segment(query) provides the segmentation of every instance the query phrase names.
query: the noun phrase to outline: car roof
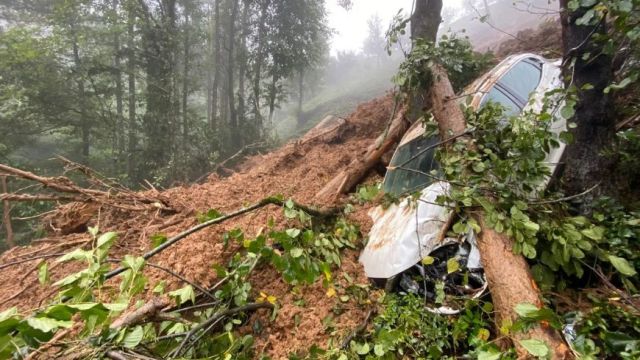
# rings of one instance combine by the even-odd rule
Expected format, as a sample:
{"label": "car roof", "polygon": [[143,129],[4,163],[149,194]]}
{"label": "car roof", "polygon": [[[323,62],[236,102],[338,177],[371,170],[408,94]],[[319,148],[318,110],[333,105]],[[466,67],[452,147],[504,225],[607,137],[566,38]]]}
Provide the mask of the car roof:
{"label": "car roof", "polygon": [[[536,54],[530,53],[523,53],[510,56],[506,58],[493,68],[483,75],[475,80],[463,90],[462,95],[466,95],[459,98],[459,102],[466,101],[470,96],[471,100],[469,106],[477,110],[482,103],[482,100],[489,91],[503,75],[504,75],[516,64],[525,59],[532,58],[539,60],[544,65],[554,62],[556,60],[550,60]],[[411,141],[420,136],[425,132],[421,122],[417,121],[411,127],[403,137],[399,145],[403,145]]]}

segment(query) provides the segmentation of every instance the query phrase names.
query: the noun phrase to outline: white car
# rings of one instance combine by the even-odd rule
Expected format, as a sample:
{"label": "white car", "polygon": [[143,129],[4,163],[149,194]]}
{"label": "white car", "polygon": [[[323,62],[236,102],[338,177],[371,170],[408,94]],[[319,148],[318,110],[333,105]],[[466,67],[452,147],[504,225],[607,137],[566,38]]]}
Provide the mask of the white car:
{"label": "white car", "polygon": [[[421,201],[411,202],[408,198],[386,209],[378,207],[369,212],[374,222],[368,242],[360,258],[367,276],[387,283],[387,290],[400,286],[400,290],[427,294],[433,286],[425,283],[426,288],[412,279],[429,278],[430,267],[420,266],[421,260],[437,251],[445,252],[439,256],[456,256],[476,279],[475,286],[465,285],[473,296],[480,296],[486,289],[486,282],[483,278],[480,255],[475,244],[475,234],[469,233],[465,239],[446,238],[441,234],[443,226],[450,216],[450,210],[436,204],[436,198],[448,191],[449,183],[434,181],[432,177],[421,174],[437,169],[438,165],[434,158],[435,149],[424,150],[438,143],[438,137],[430,138],[423,136],[424,130],[420,122],[416,122],[404,136],[393,156],[382,186],[384,192],[399,196],[421,191]],[[545,92],[563,87],[559,61],[552,61],[533,54],[522,54],[509,57],[464,90],[471,98],[470,106],[478,110],[489,101],[503,105],[506,116],[517,115],[526,110],[540,111]],[[560,147],[551,150],[546,159],[552,174],[564,151],[565,145],[561,143]],[[551,130],[557,134],[566,131],[566,122],[556,110]],[[436,312],[455,313],[455,309],[442,307]],[[446,265],[435,263],[434,267]],[[408,168],[421,171],[404,170]],[[437,276],[438,272],[430,275]],[[398,168],[393,167],[403,164]]]}

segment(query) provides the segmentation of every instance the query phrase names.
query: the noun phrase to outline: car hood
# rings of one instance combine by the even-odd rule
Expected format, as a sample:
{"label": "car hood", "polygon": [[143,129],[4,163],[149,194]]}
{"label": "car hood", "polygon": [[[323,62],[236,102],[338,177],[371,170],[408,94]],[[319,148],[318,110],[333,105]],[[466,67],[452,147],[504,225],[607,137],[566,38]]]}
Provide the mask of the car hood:
{"label": "car hood", "polygon": [[457,241],[453,239],[445,239],[438,241],[444,226],[451,214],[451,210],[436,203],[438,196],[446,194],[449,189],[449,184],[444,182],[436,182],[424,189],[418,201],[414,201],[409,198],[403,199],[399,204],[395,204],[386,209],[379,207],[372,209],[369,213],[373,220],[374,224],[369,234],[369,240],[360,257],[360,261],[363,265],[366,275],[370,278],[389,278],[410,268],[420,261],[434,250],[442,246]]}

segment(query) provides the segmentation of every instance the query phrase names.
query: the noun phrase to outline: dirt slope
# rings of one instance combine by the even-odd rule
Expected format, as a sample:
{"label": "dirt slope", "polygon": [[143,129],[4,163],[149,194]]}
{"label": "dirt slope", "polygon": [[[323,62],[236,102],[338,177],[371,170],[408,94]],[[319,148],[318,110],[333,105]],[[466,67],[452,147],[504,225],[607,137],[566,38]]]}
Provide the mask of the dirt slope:
{"label": "dirt slope", "polygon": [[[162,192],[172,207],[180,211],[174,215],[164,215],[159,212],[135,213],[106,208],[98,208],[88,225],[99,227],[100,231],[117,231],[120,237],[109,256],[120,259],[126,254],[141,254],[151,247],[150,235],[161,233],[171,236],[196,224],[196,213],[216,209],[224,213],[232,211],[271,195],[280,194],[310,205],[316,192],[355,157],[362,153],[388,122],[393,101],[390,95],[362,104],[347,120],[346,125],[334,134],[309,138],[303,142],[292,142],[269,154],[255,156],[246,160],[235,174],[227,178],[210,176],[204,184],[173,188]],[[324,345],[329,338],[321,321],[331,313],[334,318],[334,329],[339,334],[347,333],[361,322],[367,310],[354,302],[341,303],[337,297],[328,298],[320,283],[303,290],[305,307],[293,305],[302,296],[293,294],[290,286],[283,282],[274,270],[258,268],[252,281],[254,287],[278,298],[281,306],[278,317],[272,324],[263,319],[266,329],[258,336],[256,349],[261,350],[276,359],[285,356],[291,351],[307,349],[313,344]],[[272,206],[249,214],[234,221],[196,233],[153,258],[151,262],[170,268],[185,277],[204,286],[210,286],[216,281],[212,263],[225,264],[234,250],[233,245],[225,251],[222,240],[222,233],[235,228],[242,228],[248,236],[253,236],[266,226],[269,217],[273,217],[280,226],[286,223],[281,210]],[[0,270],[0,311],[16,305],[22,312],[39,307],[56,293],[55,289],[40,287],[37,278],[39,259]],[[15,248],[0,256],[0,265],[38,255],[62,253],[89,244],[90,238],[86,231],[66,235],[52,236],[35,242],[32,246]],[[367,282],[357,261],[357,251],[350,251],[345,257],[341,272],[347,272],[358,284]],[[48,262],[53,282],[78,269],[79,265],[56,264],[53,256]],[[149,288],[153,288],[158,281],[167,280],[169,291],[184,285],[160,272],[148,268]],[[366,232],[370,226],[365,208],[358,208],[352,219]],[[57,217],[74,217],[69,205],[58,211]],[[344,280],[338,271],[336,279]],[[55,225],[55,218],[48,221]],[[118,286],[114,281],[108,285]]]}

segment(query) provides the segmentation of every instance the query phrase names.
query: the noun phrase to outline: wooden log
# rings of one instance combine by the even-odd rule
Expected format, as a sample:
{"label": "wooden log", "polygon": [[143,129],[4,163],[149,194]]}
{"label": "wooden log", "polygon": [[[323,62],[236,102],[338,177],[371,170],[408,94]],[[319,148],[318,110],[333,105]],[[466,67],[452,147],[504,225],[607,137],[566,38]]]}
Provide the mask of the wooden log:
{"label": "wooden log", "polygon": [[[3,206],[3,222],[5,226],[6,232],[6,241],[9,248],[15,247],[14,235],[11,221],[10,210],[11,210],[9,201],[5,199],[2,200]],[[6,176],[0,176],[0,181],[2,189],[2,195],[8,194],[8,188]]]}
{"label": "wooden log", "polygon": [[406,110],[402,108],[397,113],[391,123],[387,132],[379,136],[374,144],[369,147],[363,156],[355,159],[342,171],[335,177],[316,194],[315,200],[324,203],[330,203],[336,200],[337,196],[348,192],[354,188],[381,159],[385,153],[391,150],[400,140],[411,124],[405,117]]}

